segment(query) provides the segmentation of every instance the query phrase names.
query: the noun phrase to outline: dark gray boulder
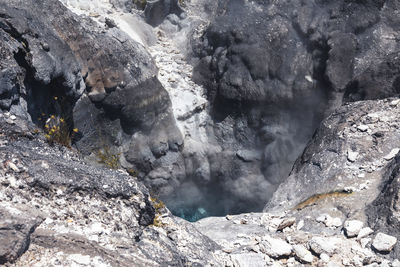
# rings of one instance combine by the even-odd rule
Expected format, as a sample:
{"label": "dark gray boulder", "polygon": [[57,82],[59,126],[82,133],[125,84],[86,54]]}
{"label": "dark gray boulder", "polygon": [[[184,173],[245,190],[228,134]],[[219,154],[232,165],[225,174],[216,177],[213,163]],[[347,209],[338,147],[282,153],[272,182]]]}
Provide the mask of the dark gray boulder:
{"label": "dark gray boulder", "polygon": [[43,219],[40,215],[40,212],[30,210],[26,207],[7,207],[1,206],[0,209],[0,264],[4,264],[8,262],[14,262],[19,257],[28,249],[30,242],[30,236],[34,231],[37,226],[39,226]]}
{"label": "dark gray boulder", "polygon": [[374,64],[371,64],[368,68],[353,79],[351,83],[347,86],[345,95],[344,97],[345,101],[354,101],[366,99],[382,99],[388,97],[400,95],[400,56],[399,52],[396,52],[384,57]]}
{"label": "dark gray boulder", "polygon": [[179,4],[179,0],[149,0],[146,4],[144,12],[146,20],[146,22],[153,26],[157,26],[163,22],[166,17],[170,14],[174,14],[179,16],[183,11]]}

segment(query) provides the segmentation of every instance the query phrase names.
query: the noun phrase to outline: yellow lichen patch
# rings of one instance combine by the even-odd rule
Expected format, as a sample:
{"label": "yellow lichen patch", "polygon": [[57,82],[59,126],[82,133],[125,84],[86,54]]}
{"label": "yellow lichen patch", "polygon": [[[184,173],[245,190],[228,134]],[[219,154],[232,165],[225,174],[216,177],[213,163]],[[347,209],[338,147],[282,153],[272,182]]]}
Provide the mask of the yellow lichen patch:
{"label": "yellow lichen patch", "polygon": [[295,210],[300,210],[306,207],[317,203],[321,201],[329,198],[332,199],[346,197],[352,194],[354,192],[351,192],[343,190],[338,190],[336,191],[329,192],[327,193],[317,194],[312,196],[301,202],[294,207]]}
{"label": "yellow lichen patch", "polygon": [[156,214],[152,225],[156,227],[162,227],[166,225],[166,224],[162,222],[161,217],[159,214]]}
{"label": "yellow lichen patch", "polygon": [[98,163],[100,163],[111,169],[116,169],[120,168],[120,164],[119,159],[120,154],[118,153],[113,153],[109,147],[108,146],[104,146],[102,149],[98,150],[96,154],[98,161]]}
{"label": "yellow lichen patch", "polygon": [[165,207],[165,206],[164,202],[160,200],[155,197],[151,196],[150,199],[151,203],[152,202],[154,209],[155,207],[156,214],[152,225],[158,227],[162,227],[166,225],[166,224],[161,221],[161,212]]}
{"label": "yellow lichen patch", "polygon": [[165,207],[165,206],[164,202],[154,197],[150,197],[150,199],[153,205],[156,210],[156,212],[158,212]]}

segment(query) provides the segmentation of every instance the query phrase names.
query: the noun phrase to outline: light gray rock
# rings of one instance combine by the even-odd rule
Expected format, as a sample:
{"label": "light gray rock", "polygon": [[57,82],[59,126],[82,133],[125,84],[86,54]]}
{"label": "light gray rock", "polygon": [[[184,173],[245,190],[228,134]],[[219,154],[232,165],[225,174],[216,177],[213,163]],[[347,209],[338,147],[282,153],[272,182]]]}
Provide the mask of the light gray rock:
{"label": "light gray rock", "polygon": [[285,241],[281,240],[282,239],[273,238],[269,236],[264,236],[261,245],[261,250],[269,256],[274,258],[278,258],[284,256],[288,256],[291,254],[292,250],[292,246]]}
{"label": "light gray rock", "polygon": [[234,267],[264,267],[265,265],[265,260],[263,255],[258,253],[243,253],[241,254],[231,254],[230,256]]}
{"label": "light gray rock", "polygon": [[372,245],[377,251],[385,253],[386,252],[390,252],[393,248],[397,242],[397,238],[383,233],[378,233],[374,239]]}
{"label": "light gray rock", "polygon": [[358,234],[362,228],[364,224],[362,221],[356,220],[349,220],[345,222],[344,227],[346,234],[346,236],[350,238],[350,237],[354,237],[358,235]]}
{"label": "light gray rock", "polygon": [[329,255],[325,253],[321,253],[320,255],[320,259],[325,263],[328,263],[330,259]]}
{"label": "light gray rock", "polygon": [[367,125],[361,125],[357,126],[357,129],[362,132],[366,132],[369,128],[369,126]]}
{"label": "light gray rock", "polygon": [[359,232],[357,236],[357,239],[360,240],[363,238],[367,237],[368,236],[374,232],[371,228],[367,227],[363,228],[359,231]]}
{"label": "light gray rock", "polygon": [[400,149],[400,148],[396,148],[392,149],[385,157],[384,155],[384,159],[388,161],[392,159],[399,153]]}
{"label": "light gray rock", "polygon": [[303,245],[294,245],[293,248],[293,250],[296,256],[301,262],[306,263],[312,263],[312,262],[314,258],[310,251],[306,249]]}
{"label": "light gray rock", "polygon": [[355,162],[357,160],[359,153],[355,151],[354,151],[351,149],[350,148],[347,152],[347,157],[348,161],[353,162]]}
{"label": "light gray rock", "polygon": [[286,218],[278,225],[277,230],[280,231],[286,228],[291,226],[296,222],[296,218],[294,217],[289,217],[291,218]]}
{"label": "light gray rock", "polygon": [[321,237],[315,236],[317,237],[312,237],[308,244],[311,250],[318,255],[322,253],[326,253],[326,254],[330,255],[334,254],[337,249],[337,247],[340,243],[341,242],[339,238],[331,237]]}

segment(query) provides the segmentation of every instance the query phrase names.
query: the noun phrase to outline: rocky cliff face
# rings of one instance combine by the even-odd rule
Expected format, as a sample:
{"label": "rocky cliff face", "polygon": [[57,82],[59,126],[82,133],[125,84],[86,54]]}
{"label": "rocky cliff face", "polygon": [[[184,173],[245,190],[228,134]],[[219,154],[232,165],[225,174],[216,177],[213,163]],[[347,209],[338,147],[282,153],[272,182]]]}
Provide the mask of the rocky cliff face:
{"label": "rocky cliff face", "polygon": [[[46,2],[36,4],[25,1],[7,1],[2,7],[2,34],[11,42],[3,42],[4,48],[3,56],[11,63],[4,66],[4,76],[5,92],[4,109],[17,109],[19,113],[37,123],[39,118],[45,120],[52,115],[66,118],[81,131],[81,137],[75,144],[82,153],[88,154],[105,146],[115,147],[127,161],[131,162],[141,170],[146,171],[148,157],[159,157],[169,150],[178,151],[182,143],[182,137],[175,124],[171,111],[169,96],[156,77],[157,71],[155,64],[143,46],[130,39],[128,35],[114,27],[101,28],[91,19],[80,19],[60,3]],[[142,136],[136,142],[130,142],[138,136]],[[64,102],[56,103],[55,98]]]}
{"label": "rocky cliff face", "polygon": [[[359,2],[337,1],[330,3],[318,1],[234,1],[219,3],[215,16],[202,38],[194,40],[194,53],[201,58],[195,68],[194,77],[207,88],[207,93],[212,109],[211,114],[215,124],[215,134],[225,153],[238,151],[241,146],[259,155],[257,164],[254,163],[250,173],[259,175],[258,185],[264,181],[272,188],[288,175],[296,158],[300,155],[313,132],[323,117],[346,101],[381,98],[398,95],[397,80],[399,76],[395,62],[399,51],[398,41],[398,21],[392,15],[397,4],[392,1],[369,1]],[[233,180],[240,180],[244,173],[235,172]],[[233,128],[232,135],[228,135],[220,128]],[[226,161],[235,162],[235,157],[225,157]],[[265,194],[264,201],[272,195]]]}
{"label": "rocky cliff face", "polygon": [[[355,266],[368,265],[399,266],[398,223],[398,154],[400,146],[398,133],[399,53],[399,6],[397,1],[210,1],[206,0],[176,1],[149,1],[144,12],[136,10],[134,2],[122,0],[64,0],[58,1],[0,0],[0,168],[0,262],[20,266],[73,265],[136,266],[271,266],[305,264],[327,266]],[[55,144],[47,127],[56,127],[67,124],[67,147],[72,145],[73,151]],[[265,205],[264,213],[210,218],[191,224],[173,216],[170,212],[191,220],[209,216],[262,210]],[[166,201],[168,208],[150,195],[149,191]],[[121,169],[117,171],[104,169],[99,162]]]}

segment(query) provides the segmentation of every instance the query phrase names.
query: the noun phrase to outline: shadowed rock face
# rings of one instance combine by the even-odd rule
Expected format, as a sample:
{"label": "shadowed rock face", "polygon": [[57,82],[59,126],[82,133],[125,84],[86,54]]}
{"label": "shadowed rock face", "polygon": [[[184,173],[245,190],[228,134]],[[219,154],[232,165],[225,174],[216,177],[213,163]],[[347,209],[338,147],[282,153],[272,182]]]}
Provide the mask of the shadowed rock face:
{"label": "shadowed rock face", "polygon": [[[151,152],[151,157],[159,157],[166,154],[168,150],[178,151],[182,144],[182,137],[171,114],[169,96],[156,77],[157,70],[153,61],[142,45],[131,40],[126,34],[115,28],[101,28],[93,21],[87,18],[79,18],[58,2],[50,1],[35,2],[34,1],[4,1],[0,9],[0,34],[5,41],[1,43],[2,49],[2,61],[0,102],[3,109],[17,110],[20,115],[28,116],[28,112],[33,121],[38,123],[39,118],[45,114],[44,120],[52,114],[65,117],[71,125],[80,129],[80,139],[76,141],[77,148],[86,155],[105,146],[115,147],[122,156],[124,152],[129,153],[127,165],[141,171],[142,159],[139,151],[129,151],[132,135],[139,132],[152,138],[138,141]],[[54,99],[63,99],[61,103],[55,103]],[[61,111],[59,106],[64,107]]]}
{"label": "shadowed rock face", "polygon": [[[381,192],[377,198],[370,204],[368,206],[366,210],[368,216],[368,220],[371,227],[382,232],[389,233],[394,236],[400,237],[399,227],[400,223],[399,208],[400,210],[399,201],[400,186],[399,175],[400,167],[399,165],[400,157],[398,154],[388,167],[381,185]],[[400,252],[400,247],[398,244],[390,255],[394,258],[399,258]]]}
{"label": "shadowed rock face", "polygon": [[[220,158],[235,167],[235,157],[228,156],[232,150],[236,152],[242,146],[260,156],[260,161],[252,166],[250,172],[262,176],[260,180],[268,182],[271,189],[288,175],[296,158],[300,155],[315,129],[323,118],[344,102],[365,99],[374,99],[398,95],[398,52],[400,48],[397,40],[398,19],[393,17],[393,11],[400,9],[395,1],[249,1],[233,0],[218,3],[216,15],[200,40],[192,40],[194,53],[200,59],[194,69],[194,79],[206,87],[214,121],[213,131],[226,156]],[[234,180],[240,177],[240,172],[234,172]],[[233,135],[228,135],[226,129],[231,127]],[[259,201],[266,202],[271,194]]]}

